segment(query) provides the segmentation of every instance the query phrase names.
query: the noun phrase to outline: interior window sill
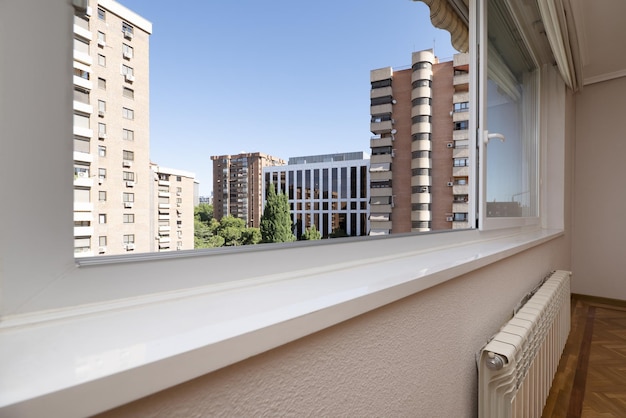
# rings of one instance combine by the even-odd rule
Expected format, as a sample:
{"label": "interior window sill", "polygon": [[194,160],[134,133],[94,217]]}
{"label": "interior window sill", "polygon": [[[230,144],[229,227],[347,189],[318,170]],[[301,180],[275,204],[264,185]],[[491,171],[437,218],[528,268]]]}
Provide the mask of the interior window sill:
{"label": "interior window sill", "polygon": [[[150,304],[110,306],[105,310],[94,311],[37,322],[3,322],[0,328],[0,415],[5,416],[47,416],[51,407],[65,417],[91,415],[151,394],[284,344],[490,264],[562,235],[562,230],[535,230],[492,233],[473,231],[424,236],[418,249],[399,251],[387,250],[382,257],[327,265],[320,259],[320,268],[310,268],[291,274],[276,275],[256,281],[238,281],[236,285],[197,288],[155,299]],[[395,241],[389,240],[385,248],[393,247]],[[350,251],[350,244],[346,243],[342,250]]]}

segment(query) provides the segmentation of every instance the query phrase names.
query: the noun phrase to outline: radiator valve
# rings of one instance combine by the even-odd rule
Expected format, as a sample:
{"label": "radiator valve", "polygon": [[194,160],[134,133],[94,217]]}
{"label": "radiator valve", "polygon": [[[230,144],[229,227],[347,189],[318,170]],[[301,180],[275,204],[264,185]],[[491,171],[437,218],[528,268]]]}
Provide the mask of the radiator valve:
{"label": "radiator valve", "polygon": [[502,356],[494,353],[493,352],[489,352],[487,353],[488,357],[486,360],[486,364],[489,369],[494,370],[501,370],[504,365],[504,360]]}

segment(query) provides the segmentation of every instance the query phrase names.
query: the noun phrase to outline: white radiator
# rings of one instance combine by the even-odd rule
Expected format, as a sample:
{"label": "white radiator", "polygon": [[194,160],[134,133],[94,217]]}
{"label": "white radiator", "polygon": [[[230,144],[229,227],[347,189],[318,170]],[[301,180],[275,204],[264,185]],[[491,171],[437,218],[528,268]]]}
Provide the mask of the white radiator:
{"label": "white radiator", "polygon": [[539,285],[535,291],[531,292],[514,315],[487,344],[481,351],[478,360],[479,390],[479,418],[541,417],[542,412],[570,330],[570,271],[555,271]]}

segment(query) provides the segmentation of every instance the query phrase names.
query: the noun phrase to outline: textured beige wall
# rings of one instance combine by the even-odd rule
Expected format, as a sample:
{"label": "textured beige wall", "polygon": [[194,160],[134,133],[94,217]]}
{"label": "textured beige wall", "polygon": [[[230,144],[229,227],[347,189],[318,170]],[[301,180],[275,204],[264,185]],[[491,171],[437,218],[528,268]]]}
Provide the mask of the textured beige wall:
{"label": "textured beige wall", "polygon": [[572,255],[574,269],[576,273],[573,283],[573,292],[611,298],[626,300],[626,285],[624,272],[626,268],[626,195],[624,191],[624,178],[620,174],[626,152],[623,123],[626,106],[626,78],[621,78],[586,86],[576,97],[576,112],[575,179],[573,204],[574,212]]}
{"label": "textured beige wall", "polygon": [[569,268],[569,246],[566,238],[562,237],[542,246],[430,289],[263,354],[106,413],[102,417],[416,417],[474,417],[477,412],[477,378],[475,355],[490,336],[507,320],[511,310],[523,294],[552,269]]}

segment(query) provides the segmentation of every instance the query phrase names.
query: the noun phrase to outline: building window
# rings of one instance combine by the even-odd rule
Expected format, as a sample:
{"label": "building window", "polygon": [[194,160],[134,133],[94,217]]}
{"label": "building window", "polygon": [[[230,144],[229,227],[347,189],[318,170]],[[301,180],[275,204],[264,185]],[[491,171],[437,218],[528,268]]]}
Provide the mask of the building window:
{"label": "building window", "polygon": [[99,157],[106,157],[106,146],[100,145],[98,147],[98,153]]}
{"label": "building window", "polygon": [[134,33],[134,29],[132,25],[131,25],[126,22],[122,22],[122,31],[125,37],[127,38],[132,39]]}
{"label": "building window", "polygon": [[372,115],[371,120],[372,123],[377,123],[385,121],[389,121],[392,120],[391,115],[392,114],[384,114],[380,115]]}
{"label": "building window", "polygon": [[133,151],[123,150],[123,160],[128,161],[134,161],[134,153]]}
{"label": "building window", "polygon": [[431,140],[431,134],[429,133],[417,133],[412,135],[412,141],[423,140]]}
{"label": "building window", "polygon": [[134,131],[125,129],[123,129],[122,135],[122,139],[124,140],[133,141],[134,139]]}
{"label": "building window", "polygon": [[134,214],[123,214],[123,223],[134,223]]}
{"label": "building window", "polygon": [[460,121],[458,122],[454,122],[454,125],[453,129],[456,130],[467,130],[469,127],[469,122],[467,121]]}
{"label": "building window", "polygon": [[134,75],[134,71],[132,67],[126,65],[122,65],[122,69],[121,71],[122,75],[127,76],[132,76]]}
{"label": "building window", "polygon": [[123,180],[126,181],[134,181],[135,179],[135,173],[133,172],[127,171],[123,171]]}
{"label": "building window", "polygon": [[387,180],[385,181],[372,181],[370,185],[370,187],[374,189],[379,188],[388,188],[392,187],[391,180]]}
{"label": "building window", "polygon": [[90,189],[82,188],[78,188],[74,189],[74,202],[81,203],[89,203],[90,201]]}
{"label": "building window", "polygon": [[177,182],[181,182],[182,181],[182,177],[181,176],[177,176],[176,179]]}
{"label": "building window", "polygon": [[99,8],[98,9],[97,11],[98,19],[105,21],[106,19],[106,13],[103,9]]}
{"label": "building window", "polygon": [[127,108],[123,107],[122,110],[122,114],[123,118],[131,120],[135,119],[134,118],[134,110],[132,109]]}
{"label": "building window", "polygon": [[412,117],[412,122],[413,124],[420,123],[430,123],[431,121],[431,116],[427,115],[420,115]]}
{"label": "building window", "polygon": [[98,54],[98,64],[101,66],[106,67],[106,57],[104,55],[100,54]]}
{"label": "building window", "polygon": [[98,134],[101,135],[106,135],[106,124],[102,123],[98,123]]}
{"label": "building window", "polygon": [[123,193],[123,202],[134,202],[134,193]]}
{"label": "building window", "polygon": [[135,235],[133,234],[126,234],[128,235],[123,235],[123,243],[126,244],[133,244],[135,241]]}
{"label": "building window", "polygon": [[102,202],[106,201],[107,199],[107,192],[105,191],[99,191],[99,201]]}
{"label": "building window", "polygon": [[384,155],[391,154],[392,148],[391,146],[387,146],[383,147],[375,147],[371,148],[372,155]]}
{"label": "building window", "polygon": [[371,101],[371,106],[381,105],[384,104],[388,104],[392,103],[392,96],[382,96],[384,97],[372,98]]}
{"label": "building window", "polygon": [[412,68],[414,71],[420,69],[431,69],[432,67],[432,63],[427,61],[421,61],[423,62],[418,62],[414,64],[413,64]]}
{"label": "building window", "polygon": [[456,158],[458,159],[454,159],[454,166],[457,167],[462,167],[469,166],[469,159],[467,158]]}
{"label": "building window", "polygon": [[469,102],[462,102],[458,103],[455,103],[454,106],[454,112],[458,112],[467,111],[469,110]]}
{"label": "building window", "polygon": [[74,50],[76,51],[84,54],[89,55],[89,42],[81,39],[74,38]]}
{"label": "building window", "polygon": [[454,221],[459,221],[463,222],[468,220],[468,214],[466,213],[454,213]]}
{"label": "building window", "polygon": [[99,246],[106,246],[107,244],[107,237],[105,236],[99,236]]}
{"label": "building window", "polygon": [[413,151],[411,155],[412,157],[412,159],[421,158],[430,158],[430,151]]}
{"label": "building window", "polygon": [[132,89],[127,87],[123,87],[123,96],[130,99],[134,99],[134,90]]}
{"label": "building window", "polygon": [[73,100],[81,103],[88,104],[90,103],[89,92],[90,91],[79,87],[74,87],[74,93]]}
{"label": "building window", "polygon": [[99,223],[102,224],[106,224],[107,222],[107,215],[105,214],[99,214]]}
{"label": "building window", "polygon": [[90,153],[90,142],[88,138],[81,137],[75,136],[74,139],[74,151],[79,152],[86,153]]}
{"label": "building window", "polygon": [[89,165],[81,163],[76,163],[74,166],[74,172],[75,178],[81,177],[82,178],[88,178],[89,176]]}
{"label": "building window", "polygon": [[134,54],[134,50],[131,46],[124,43],[123,44],[122,46],[123,58],[128,59],[129,59],[133,58]]}
{"label": "building window", "polygon": [[98,175],[99,179],[103,180],[106,179],[106,168],[99,168],[98,171]]}
{"label": "building window", "polygon": [[76,237],[74,240],[74,252],[76,253],[89,252],[90,250],[90,238],[88,237]]}
{"label": "building window", "polygon": [[421,79],[420,80],[416,80],[416,81],[412,83],[412,88],[425,87],[430,87],[432,86],[432,82],[431,80]]}
{"label": "building window", "polygon": [[98,100],[98,108],[99,116],[103,117],[106,110],[106,102],[102,100]]}
{"label": "building window", "polygon": [[74,76],[87,80],[91,79],[90,78],[90,75],[88,71],[83,70],[75,68],[74,69]]}
{"label": "building window", "polygon": [[412,100],[412,104],[413,106],[424,105],[431,105],[432,103],[432,99],[427,97],[421,97]]}
{"label": "building window", "polygon": [[106,35],[104,32],[98,31],[97,36],[97,42],[99,47],[104,47],[106,44]]}
{"label": "building window", "polygon": [[371,82],[371,88],[373,89],[386,87],[390,87],[392,84],[392,80],[390,79],[387,79],[383,80]]}
{"label": "building window", "polygon": [[412,194],[419,193],[430,193],[430,187],[426,186],[412,186],[411,188],[411,192]]}
{"label": "building window", "polygon": [[74,113],[74,126],[76,127],[88,129],[90,128],[90,120],[88,115],[79,113]]}
{"label": "building window", "polygon": [[106,90],[106,80],[103,78],[98,78],[98,88],[104,90]]}

